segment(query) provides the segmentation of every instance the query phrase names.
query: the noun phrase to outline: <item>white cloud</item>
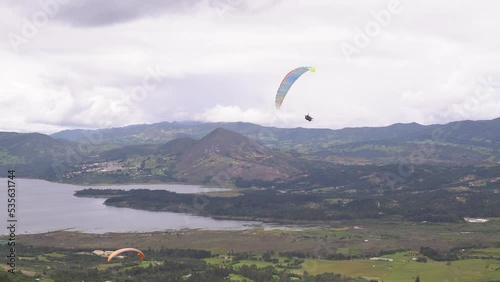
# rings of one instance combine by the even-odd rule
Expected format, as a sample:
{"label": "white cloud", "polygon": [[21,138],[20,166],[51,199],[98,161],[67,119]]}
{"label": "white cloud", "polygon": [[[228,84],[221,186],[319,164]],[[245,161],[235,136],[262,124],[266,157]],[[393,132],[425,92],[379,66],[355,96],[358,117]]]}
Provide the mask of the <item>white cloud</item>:
{"label": "white cloud", "polygon": [[[481,77],[500,78],[500,40],[497,35],[500,18],[496,16],[500,3],[491,1],[457,3],[450,1],[400,1],[402,12],[394,16],[349,63],[339,47],[344,42],[352,43],[358,31],[374,20],[372,13],[385,9],[392,0],[368,1],[295,0],[291,1],[242,1],[209,0],[185,2],[182,7],[163,7],[162,1],[153,1],[137,12],[129,12],[131,6],[123,5],[112,19],[92,22],[91,14],[74,15],[71,7],[53,18],[15,52],[6,36],[10,33],[21,33],[25,18],[29,18],[40,8],[26,1],[0,3],[1,32],[4,36],[0,44],[0,82],[2,86],[1,102],[8,105],[0,119],[0,130],[53,132],[64,128],[118,126],[136,123],[195,119],[207,121],[245,121],[268,125],[340,128],[350,126],[380,126],[398,122],[441,123],[462,119],[482,119],[500,117],[500,95],[498,86],[492,90],[487,98],[476,98]],[[283,77],[289,70],[302,65],[317,67],[317,73],[307,73],[292,87],[283,107],[278,111],[274,109],[274,95]],[[143,86],[151,68],[159,70],[156,82],[140,99],[133,98],[132,89]],[[308,124],[302,117],[308,111],[316,119]],[[224,9],[221,17],[220,3],[232,4]]]}

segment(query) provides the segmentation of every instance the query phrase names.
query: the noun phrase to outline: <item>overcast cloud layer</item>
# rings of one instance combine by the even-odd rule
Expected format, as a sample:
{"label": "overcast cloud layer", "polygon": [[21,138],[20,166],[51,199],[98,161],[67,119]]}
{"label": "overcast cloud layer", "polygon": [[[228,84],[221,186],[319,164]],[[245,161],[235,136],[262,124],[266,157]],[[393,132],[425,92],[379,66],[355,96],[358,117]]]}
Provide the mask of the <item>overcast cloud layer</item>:
{"label": "overcast cloud layer", "polygon": [[[190,120],[207,121],[244,121],[279,127],[315,127],[336,128],[364,126],[383,126],[395,123],[417,122],[423,124],[443,123],[467,119],[491,119],[500,117],[500,1],[455,1],[361,0],[357,1],[305,0],[269,1],[263,0],[50,0],[34,1],[5,0],[0,2],[0,76],[2,112],[0,116],[0,131],[52,133],[63,129],[116,127],[132,124]],[[275,92],[287,71],[300,66],[315,66],[316,73],[307,73],[294,84],[280,110],[274,108]],[[310,124],[302,118],[308,112],[316,119]]]}

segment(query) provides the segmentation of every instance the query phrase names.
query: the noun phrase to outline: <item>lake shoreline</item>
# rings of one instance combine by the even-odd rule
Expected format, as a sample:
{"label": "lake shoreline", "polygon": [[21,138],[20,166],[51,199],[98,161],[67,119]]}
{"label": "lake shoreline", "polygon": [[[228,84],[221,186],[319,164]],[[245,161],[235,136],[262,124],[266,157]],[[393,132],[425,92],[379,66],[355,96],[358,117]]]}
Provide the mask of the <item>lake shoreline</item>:
{"label": "lake shoreline", "polygon": [[[217,220],[207,217],[168,212],[154,212],[139,210],[118,208],[104,205],[104,198],[77,197],[72,194],[86,186],[53,182],[39,179],[19,178],[16,183],[19,191],[16,196],[16,216],[19,223],[17,234],[38,234],[71,228],[76,231],[97,234],[103,234],[109,232],[145,232],[160,231],[169,229],[180,230],[185,228],[215,230],[238,230],[252,228],[248,226],[265,224],[261,222],[226,220]],[[148,184],[106,185],[93,186],[96,190],[105,188],[130,190],[131,189],[165,190],[180,193],[207,193],[221,191],[227,191],[227,188],[208,188],[196,185]],[[0,193],[5,194],[7,187],[0,186]],[[6,211],[6,203],[1,202],[0,207]],[[0,235],[6,234],[6,230],[1,229]],[[6,213],[2,213],[2,218],[5,222]]]}

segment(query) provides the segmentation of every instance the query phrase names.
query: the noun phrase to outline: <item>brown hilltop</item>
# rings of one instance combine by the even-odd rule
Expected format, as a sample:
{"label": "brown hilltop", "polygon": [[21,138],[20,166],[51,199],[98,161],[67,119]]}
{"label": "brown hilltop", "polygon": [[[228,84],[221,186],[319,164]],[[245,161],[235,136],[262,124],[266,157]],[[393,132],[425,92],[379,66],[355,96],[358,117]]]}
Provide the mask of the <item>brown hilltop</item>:
{"label": "brown hilltop", "polygon": [[198,141],[190,138],[185,138],[173,140],[161,146],[160,151],[164,154],[174,157],[176,161],[175,169],[177,177],[194,183],[205,182],[217,182],[223,179],[230,179],[241,178],[247,180],[255,179],[260,180],[272,180],[289,178],[290,176],[298,174],[300,171],[289,164],[291,159],[288,155],[274,151],[254,140],[232,131],[221,128],[217,128]]}

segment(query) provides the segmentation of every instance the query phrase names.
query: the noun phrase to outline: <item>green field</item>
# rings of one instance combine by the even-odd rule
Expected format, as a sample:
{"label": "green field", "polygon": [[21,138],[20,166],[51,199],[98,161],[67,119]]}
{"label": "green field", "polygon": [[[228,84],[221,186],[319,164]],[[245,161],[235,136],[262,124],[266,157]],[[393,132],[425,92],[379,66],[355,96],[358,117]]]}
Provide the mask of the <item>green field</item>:
{"label": "green field", "polygon": [[478,249],[468,250],[468,254],[471,256],[476,256],[479,258],[490,258],[499,259],[500,261],[500,248],[487,248],[485,249]]}
{"label": "green field", "polygon": [[[370,220],[337,222],[326,227],[312,226],[308,228],[297,229],[269,229],[259,228],[237,231],[223,231],[187,230],[146,233],[130,233],[90,234],[62,231],[45,234],[20,235],[19,238],[27,248],[19,250],[19,270],[34,273],[43,273],[46,269],[66,268],[68,263],[85,264],[103,273],[113,267],[124,270],[140,266],[144,268],[163,264],[162,259],[146,256],[144,263],[124,265],[119,261],[109,264],[102,258],[78,254],[83,250],[112,250],[125,245],[132,245],[142,250],[165,248],[206,250],[212,252],[213,257],[203,259],[206,263],[217,266],[224,264],[237,270],[244,265],[255,265],[260,268],[271,266],[279,272],[285,271],[288,263],[296,260],[284,256],[298,254],[302,257],[306,257],[299,268],[288,268],[288,272],[301,275],[305,272],[314,275],[330,272],[387,282],[414,281],[417,274],[422,282],[433,281],[441,282],[500,281],[500,242],[498,234],[500,227],[500,220],[495,218],[484,224],[462,223],[428,223],[424,224],[392,221],[374,221]],[[426,263],[413,262],[411,257],[406,255],[410,249],[417,255],[422,246],[445,252],[454,248],[458,253],[460,260],[438,262],[428,258]],[[396,252],[385,257],[395,260],[390,262],[368,260],[363,257],[381,256],[381,250],[385,253]],[[278,263],[264,261],[262,255],[273,250],[272,259],[279,259]],[[326,256],[341,254],[352,260],[326,260]],[[234,264],[228,254],[249,254]],[[237,281],[243,278],[232,272],[231,280]],[[50,249],[31,252],[31,245],[35,248],[41,247]],[[64,248],[59,247],[64,243]]]}
{"label": "green field", "polygon": [[[302,275],[306,272],[312,275],[316,275],[330,272],[352,277],[360,276],[366,279],[373,279],[380,282],[414,282],[418,275],[421,281],[452,282],[500,281],[500,248],[490,248],[465,249],[461,252],[467,256],[483,256],[483,258],[470,258],[454,261],[444,261],[440,262],[429,259],[425,263],[412,260],[420,253],[416,251],[408,251],[382,256],[393,261],[381,261],[366,259],[338,260],[314,259],[301,259],[278,256],[272,256],[271,259],[279,259],[276,263],[264,261],[261,255],[252,255],[252,259],[246,259],[233,262],[231,256],[222,254],[203,259],[207,263],[219,267],[230,267],[238,269],[245,265],[249,266],[254,265],[259,268],[272,267],[280,271],[286,270],[288,265],[295,261],[299,260],[300,268],[287,270],[291,273]],[[52,252],[35,256],[20,258],[19,263],[26,266],[35,263],[32,267],[23,269],[23,273],[41,273],[41,266],[49,266],[53,267],[65,261],[67,257],[82,256],[72,252]],[[98,262],[94,267],[102,271],[112,267],[121,267],[122,271],[131,270],[135,267],[147,268],[151,265],[162,265],[163,261],[147,260],[132,265],[118,261],[111,264],[102,263],[102,259],[89,255],[91,265]],[[251,280],[235,273],[230,273],[230,281],[251,281]]]}
{"label": "green field", "polygon": [[[467,259],[458,261],[446,262],[438,262],[429,259],[426,263],[420,263],[412,260],[411,253],[419,253],[418,252],[402,252],[391,255],[382,256],[386,258],[392,258],[393,262],[367,260],[362,259],[338,261],[314,259],[307,259],[301,264],[302,268],[289,270],[291,273],[302,274],[306,271],[310,274],[316,275],[328,272],[337,273],[353,277],[361,276],[367,279],[373,279],[386,282],[402,282],[404,281],[413,282],[418,274],[422,281],[447,281],[451,282],[458,281],[462,282],[485,281],[500,281],[500,260],[492,259]],[[231,265],[237,269],[243,265],[255,265],[260,268],[278,265],[270,262],[250,260],[243,260]],[[500,254],[500,248],[473,249],[471,252],[486,253],[496,255]],[[227,265],[228,259],[218,258],[204,259],[207,263],[219,265],[223,263]],[[279,263],[284,264],[285,258],[279,256]]]}
{"label": "green field", "polygon": [[306,260],[303,265],[303,269],[312,274],[317,274],[327,272],[341,273],[348,276],[360,276],[371,279],[378,279],[379,281],[390,282],[415,281],[415,277],[418,275],[422,281],[458,281],[462,282],[475,281],[489,281],[500,280],[500,271],[494,269],[500,267],[500,261],[496,260],[489,260],[469,259],[449,263],[443,262],[437,262],[430,260],[426,263],[420,263],[412,261],[409,257],[405,257],[401,253],[396,255],[386,256],[393,258],[394,262],[388,262],[365,260],[339,261],[315,260]]}
{"label": "green field", "polygon": [[240,275],[235,274],[231,274],[230,277],[230,281],[239,281],[250,282],[253,281]]}

